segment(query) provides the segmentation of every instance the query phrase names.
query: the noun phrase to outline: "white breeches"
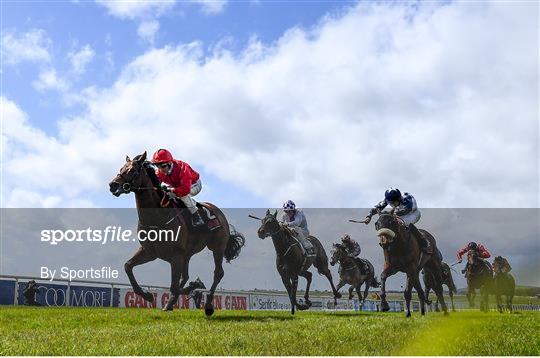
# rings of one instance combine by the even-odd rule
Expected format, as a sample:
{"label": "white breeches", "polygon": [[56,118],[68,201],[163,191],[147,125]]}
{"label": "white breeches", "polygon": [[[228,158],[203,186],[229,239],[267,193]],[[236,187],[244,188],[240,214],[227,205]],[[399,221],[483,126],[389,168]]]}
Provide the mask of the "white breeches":
{"label": "white breeches", "polygon": [[192,184],[190,193],[186,196],[180,197],[181,202],[182,201],[192,214],[196,212],[197,210],[196,203],[194,199],[192,197],[198,194],[202,189],[202,183],[200,179],[198,180]]}
{"label": "white breeches", "polygon": [[420,220],[421,214],[419,210],[415,210],[405,215],[399,217],[404,221],[404,222],[407,226],[412,223],[413,224],[417,223]]}

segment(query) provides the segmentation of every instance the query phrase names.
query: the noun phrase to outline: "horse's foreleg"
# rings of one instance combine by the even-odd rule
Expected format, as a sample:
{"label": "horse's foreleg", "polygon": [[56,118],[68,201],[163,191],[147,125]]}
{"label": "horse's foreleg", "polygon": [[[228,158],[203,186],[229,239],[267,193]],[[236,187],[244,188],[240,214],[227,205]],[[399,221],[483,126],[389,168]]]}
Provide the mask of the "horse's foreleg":
{"label": "horse's foreleg", "polygon": [[381,278],[381,296],[380,294],[381,300],[381,310],[382,312],[386,312],[390,310],[389,304],[388,303],[386,299],[386,288],[385,290],[386,283],[386,279],[394,273],[388,268],[382,271],[380,278]]}
{"label": "horse's foreleg", "polygon": [[298,285],[298,277],[299,276],[295,275],[291,277],[291,295],[293,304],[300,310],[305,310],[309,308],[310,307],[306,304],[299,304],[297,301],[296,297]]}
{"label": "horse's foreleg", "polygon": [[142,289],[135,278],[133,271],[134,267],[156,259],[156,255],[150,253],[142,247],[140,247],[130,260],[127,261],[124,266],[127,275],[134,291],[138,295],[144,298],[146,301],[153,302],[154,298],[151,293]]}
{"label": "horse's foreleg", "polygon": [[288,294],[291,305],[291,314],[293,314],[294,316],[295,310],[295,305],[293,301],[292,294],[292,290],[290,277],[284,272],[280,272],[280,276]]}
{"label": "horse's foreleg", "polygon": [[185,287],[185,285],[189,279],[189,264],[191,257],[185,257],[182,263],[181,268],[181,280],[179,286],[179,293],[182,294],[190,294],[192,290],[187,287]]}
{"label": "horse's foreleg", "polygon": [[222,266],[223,260],[223,251],[213,251],[214,262],[215,266],[212,287],[211,285],[210,291],[207,295],[205,305],[205,314],[210,317],[214,312],[214,306],[213,304],[214,294],[217,287],[224,275],[224,271]]}
{"label": "horse's foreleg", "polygon": [[180,287],[179,283],[182,275],[182,271],[184,264],[185,260],[182,255],[178,254],[170,261],[171,273],[171,281],[170,290],[171,294],[166,306],[163,309],[163,311],[172,311],[174,307],[178,300],[180,293]]}
{"label": "horse's foreleg", "polygon": [[306,270],[306,271],[300,273],[300,276],[306,278],[307,282],[304,298],[305,298],[305,302],[307,306],[311,306],[312,303],[311,302],[309,299],[309,291],[312,279],[312,273]]}

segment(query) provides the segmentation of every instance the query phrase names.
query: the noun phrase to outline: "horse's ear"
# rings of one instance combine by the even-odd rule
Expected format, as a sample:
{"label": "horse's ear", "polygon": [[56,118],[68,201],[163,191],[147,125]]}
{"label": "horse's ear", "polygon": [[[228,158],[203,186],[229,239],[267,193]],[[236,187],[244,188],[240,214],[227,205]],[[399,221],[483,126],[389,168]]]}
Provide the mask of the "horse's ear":
{"label": "horse's ear", "polygon": [[126,157],[126,162],[129,162],[131,160],[127,154]]}
{"label": "horse's ear", "polygon": [[147,157],[147,151],[145,151],[140,157],[139,162],[141,162],[141,163],[145,161],[146,161]]}
{"label": "horse's ear", "polygon": [[268,208],[266,214],[267,216],[270,215],[270,211]]}
{"label": "horse's ear", "polygon": [[276,219],[277,217],[277,210],[275,210],[275,213],[273,215]]}

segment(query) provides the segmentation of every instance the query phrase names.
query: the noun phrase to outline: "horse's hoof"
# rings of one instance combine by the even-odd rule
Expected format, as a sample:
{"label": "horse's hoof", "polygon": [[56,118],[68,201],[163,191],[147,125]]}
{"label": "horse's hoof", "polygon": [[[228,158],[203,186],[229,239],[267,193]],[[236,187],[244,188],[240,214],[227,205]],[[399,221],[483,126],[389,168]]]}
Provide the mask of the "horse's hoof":
{"label": "horse's hoof", "polygon": [[209,317],[213,315],[214,311],[214,308],[212,307],[205,307],[205,315]]}
{"label": "horse's hoof", "polygon": [[300,310],[308,310],[310,306],[309,306],[305,304],[297,304],[297,309]]}
{"label": "horse's hoof", "polygon": [[143,292],[141,296],[147,301],[151,303],[154,301],[154,297],[150,292],[144,291],[146,292]]}
{"label": "horse's hoof", "polygon": [[334,295],[334,297],[338,299],[342,298],[342,294],[338,292],[337,291]]}
{"label": "horse's hoof", "polygon": [[427,305],[431,305],[432,304],[432,300],[426,299],[425,302]]}
{"label": "horse's hoof", "polygon": [[411,317],[411,313],[409,311],[406,315],[406,318],[410,318]]}
{"label": "horse's hoof", "polygon": [[311,307],[312,306],[312,302],[308,299],[305,299],[305,304],[307,307]]}
{"label": "horse's hoof", "polygon": [[168,305],[161,310],[165,312],[168,311],[173,311],[173,307]]}
{"label": "horse's hoof", "polygon": [[387,302],[382,302],[381,305],[381,311],[383,312],[387,312],[391,309],[390,308]]}
{"label": "horse's hoof", "polygon": [[354,297],[351,295],[348,297],[348,300],[353,300]]}

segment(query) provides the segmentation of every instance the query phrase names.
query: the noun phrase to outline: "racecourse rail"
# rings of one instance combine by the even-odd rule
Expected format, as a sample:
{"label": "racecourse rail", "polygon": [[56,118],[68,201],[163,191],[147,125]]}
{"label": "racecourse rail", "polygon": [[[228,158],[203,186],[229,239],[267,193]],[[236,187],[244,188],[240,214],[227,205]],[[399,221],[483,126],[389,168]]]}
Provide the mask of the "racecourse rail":
{"label": "racecourse rail", "polygon": [[[154,295],[154,300],[151,304],[134,293],[130,285],[124,283],[88,281],[83,280],[71,281],[64,279],[56,279],[52,281],[44,280],[38,277],[6,275],[0,275],[0,305],[22,305],[26,302],[23,293],[29,281],[34,279],[38,284],[38,293],[35,300],[42,306],[103,307],[154,308],[163,308],[169,300],[169,287],[152,285],[142,285]],[[287,294],[258,291],[245,291],[217,290],[214,299],[214,305],[216,309],[232,310],[290,310],[290,303]],[[336,304],[331,296],[313,294],[309,297],[312,302],[311,310],[379,311],[379,301],[368,299],[361,306],[358,299],[338,299]],[[176,308],[185,309],[196,309],[193,298],[187,295],[181,295]],[[528,311],[540,311],[540,305],[515,304],[513,310]],[[397,312],[404,310],[404,301],[400,300],[389,301],[391,311]],[[456,303],[456,309],[462,310],[469,309],[464,303]],[[419,311],[419,301],[412,301],[412,307],[413,311]],[[204,293],[200,307],[204,307]],[[433,307],[428,306],[428,311]]]}

